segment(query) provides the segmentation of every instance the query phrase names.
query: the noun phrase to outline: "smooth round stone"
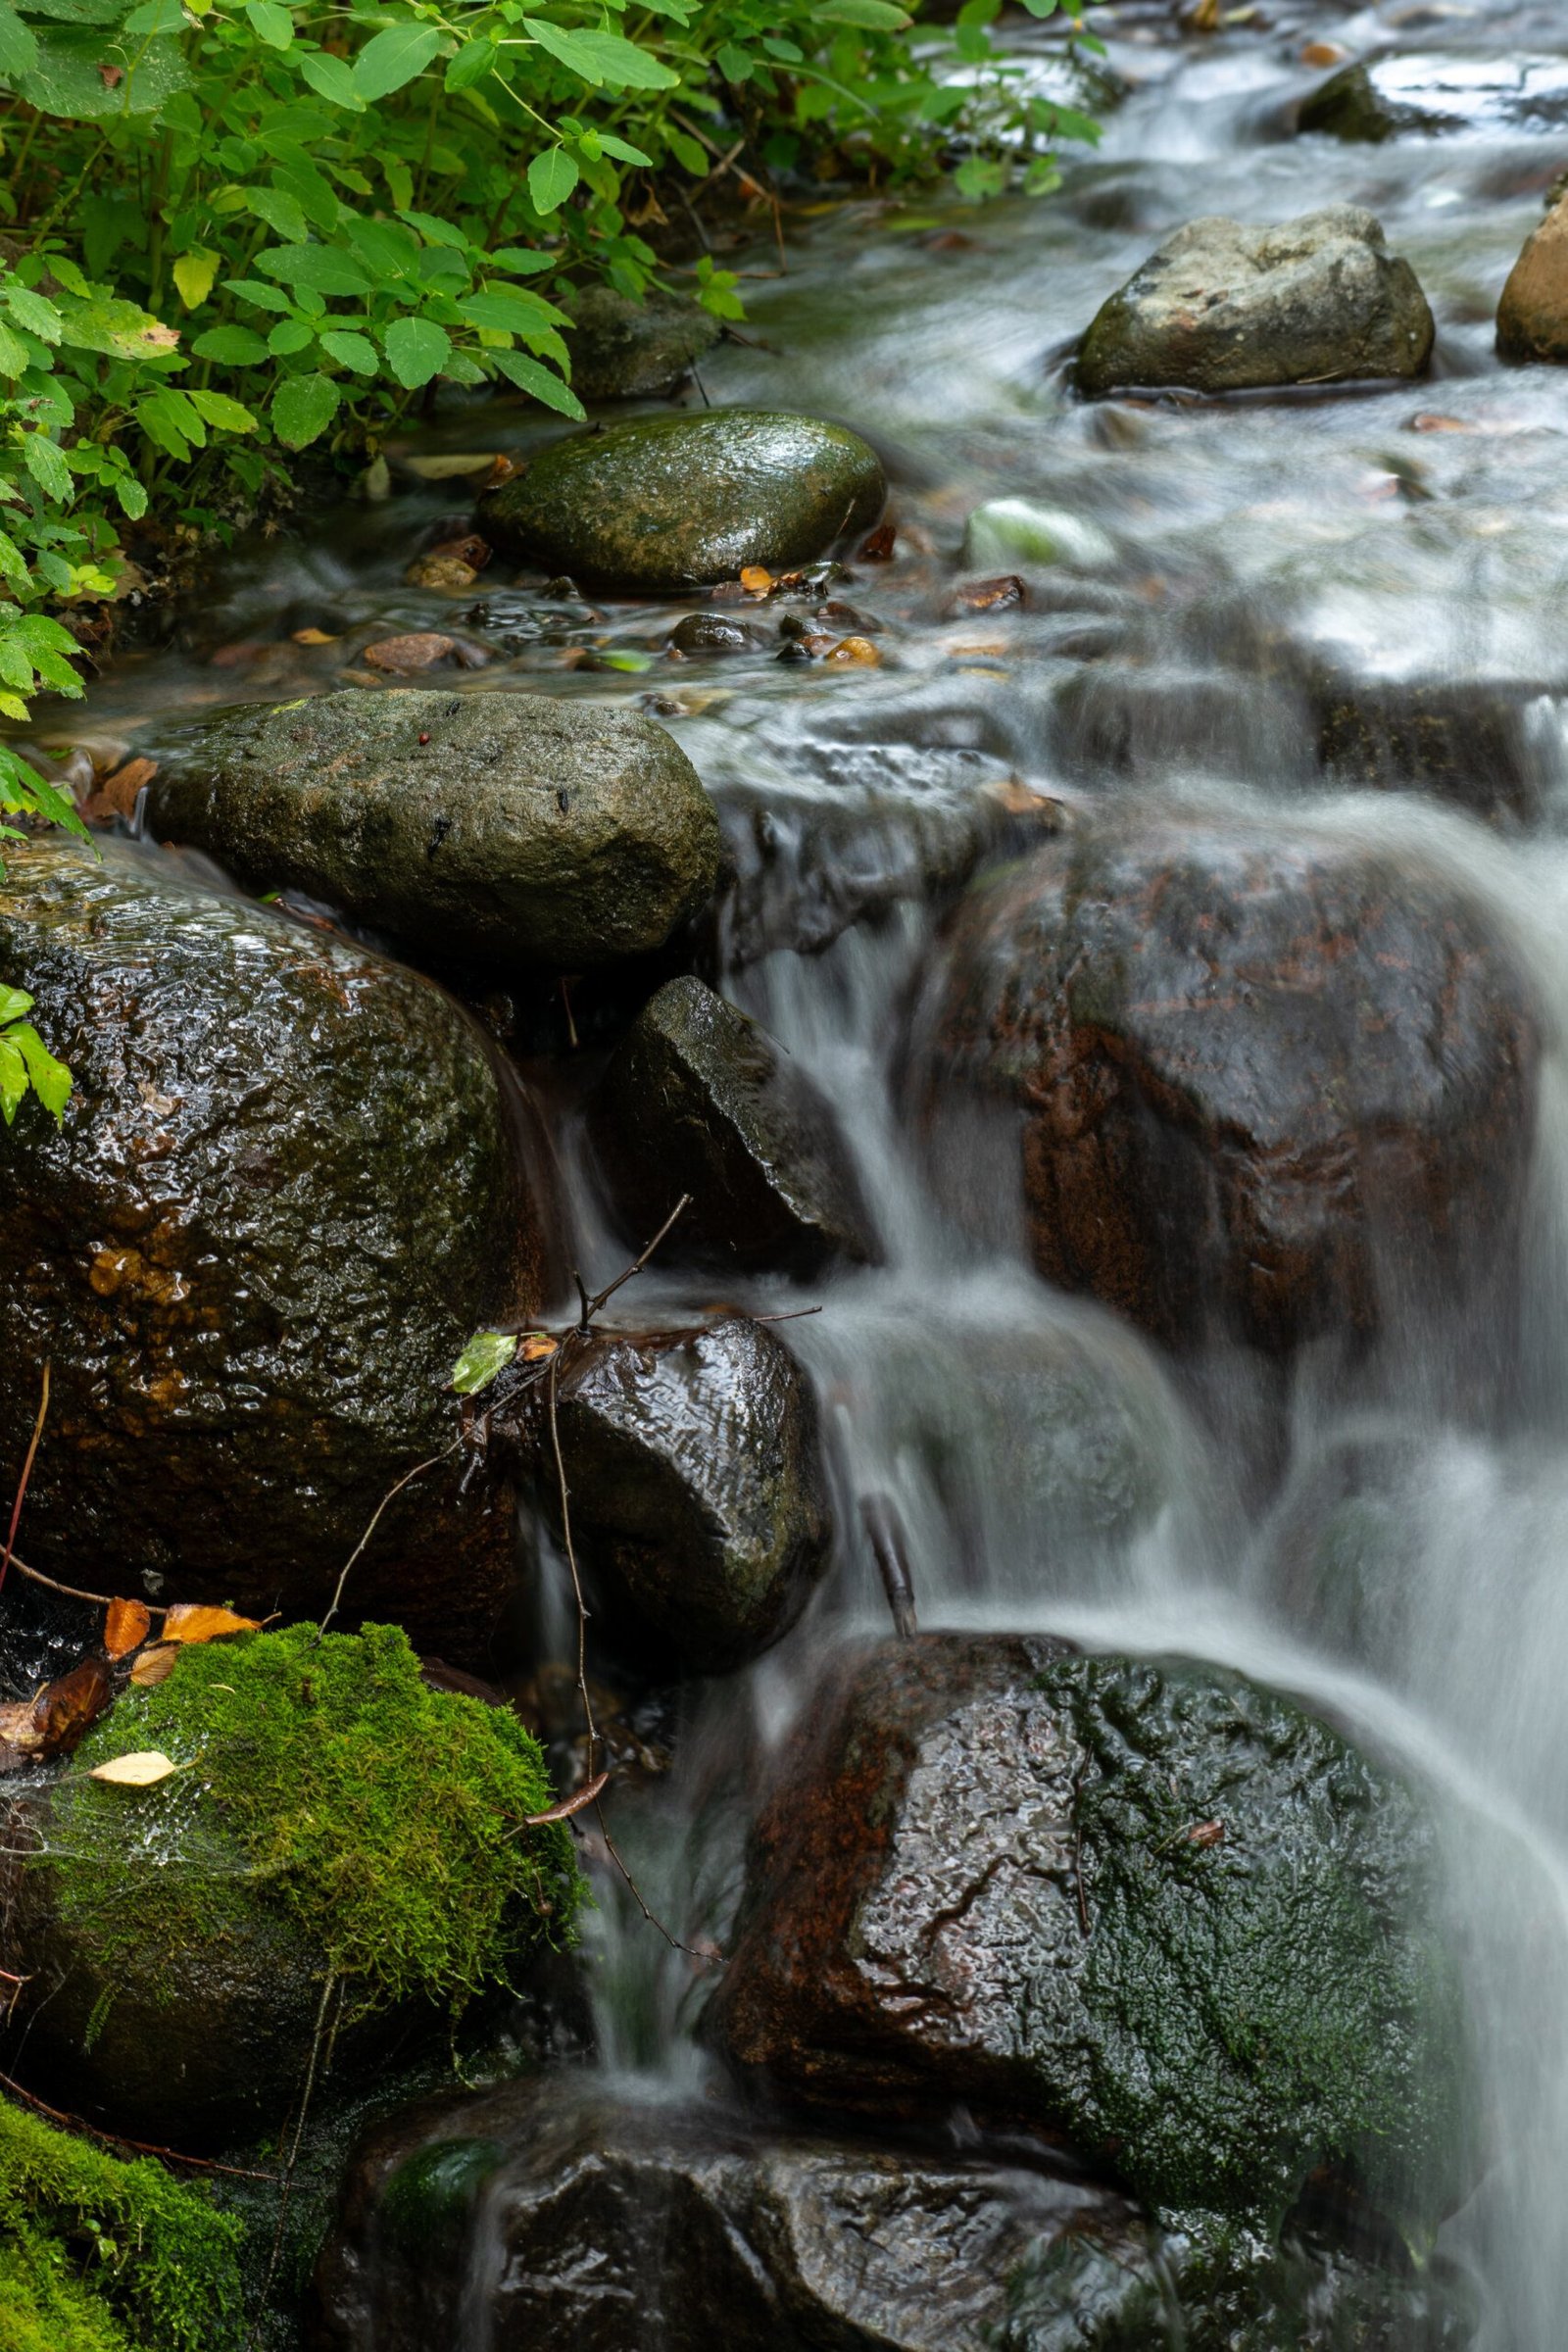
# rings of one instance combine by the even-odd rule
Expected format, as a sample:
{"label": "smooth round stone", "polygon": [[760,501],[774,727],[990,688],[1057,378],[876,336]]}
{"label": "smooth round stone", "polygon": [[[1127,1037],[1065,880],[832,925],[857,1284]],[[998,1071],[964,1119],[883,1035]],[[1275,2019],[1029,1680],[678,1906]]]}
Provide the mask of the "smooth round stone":
{"label": "smooth round stone", "polygon": [[874,451],[850,429],[810,417],[747,409],[641,418],[560,441],[483,502],[485,534],[508,553],[599,591],[659,595],[713,584],[753,564],[785,571],[819,559],[843,535],[874,524],[886,498],[886,479]]}

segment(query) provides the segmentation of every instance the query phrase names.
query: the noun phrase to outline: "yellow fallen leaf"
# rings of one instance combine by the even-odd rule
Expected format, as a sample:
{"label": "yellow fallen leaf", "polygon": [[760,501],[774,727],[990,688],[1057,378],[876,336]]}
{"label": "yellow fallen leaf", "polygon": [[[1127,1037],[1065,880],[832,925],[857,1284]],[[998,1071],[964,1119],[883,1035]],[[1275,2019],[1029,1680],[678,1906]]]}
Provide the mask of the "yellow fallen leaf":
{"label": "yellow fallen leaf", "polygon": [[293,631],[292,641],[298,645],[309,647],[315,647],[337,642],[337,637],[315,626]]}
{"label": "yellow fallen leaf", "polygon": [[131,1683],[138,1688],[153,1688],[166,1680],[176,1662],[179,1654],[179,1644],[161,1642],[144,1649],[132,1663],[129,1676]]}
{"label": "yellow fallen leaf", "polygon": [[140,1646],[150,1630],[150,1611],[138,1600],[115,1598],[109,1605],[104,1634],[104,1646],[109,1658],[117,1660]]}
{"label": "yellow fallen leaf", "polygon": [[94,1768],[89,1777],[111,1784],[136,1788],[154,1787],[179,1768],[161,1750],[131,1752],[109,1760]]}
{"label": "yellow fallen leaf", "polygon": [[221,1606],[195,1604],[175,1604],[167,1611],[163,1632],[163,1642],[170,1643],[201,1643],[238,1634],[262,1630],[259,1622],[236,1614]]}
{"label": "yellow fallen leaf", "polygon": [[766,567],[760,565],[751,565],[742,568],[739,577],[741,585],[749,594],[760,597],[768,595],[774,586],[773,576]]}
{"label": "yellow fallen leaf", "polygon": [[870,666],[880,665],[882,658],[879,649],[866,637],[852,635],[841,640],[826,656],[826,660],[838,663]]}

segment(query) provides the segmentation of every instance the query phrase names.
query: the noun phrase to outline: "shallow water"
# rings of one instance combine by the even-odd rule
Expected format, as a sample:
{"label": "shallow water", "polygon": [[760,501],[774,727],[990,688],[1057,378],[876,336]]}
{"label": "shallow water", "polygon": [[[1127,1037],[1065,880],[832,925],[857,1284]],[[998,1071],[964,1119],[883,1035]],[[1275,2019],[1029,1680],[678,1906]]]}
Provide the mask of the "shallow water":
{"label": "shallow water", "polygon": [[[734,1899],[748,1797],[828,1645],[887,1621],[858,1500],[891,1496],[907,1534],[921,1624],[1040,1627],[1112,1646],[1221,1659],[1296,1691],[1430,1778],[1449,1804],[1454,1921],[1486,2059],[1490,2177],[1446,2242],[1485,2284],[1488,2352],[1557,2352],[1568,2286],[1568,1751],[1560,1733],[1568,1636],[1568,376],[1497,366],[1491,329],[1500,284],[1568,152],[1568,23],[1560,4],[1284,5],[1218,36],[1174,38],[1165,7],[1107,11],[1108,66],[1128,86],[1100,149],[1049,203],[850,203],[790,220],[785,273],[770,244],[747,254],[751,345],[725,345],[703,368],[704,395],[841,416],[876,440],[894,477],[900,552],[835,590],[875,629],[882,666],[839,672],[774,658],[672,664],[662,650],[675,608],[585,607],[492,573],[461,600],[405,586],[405,564],[467,516],[461,487],[414,484],[236,556],[172,648],[123,657],[94,689],[86,734],[155,745],[161,721],[198,706],[328,688],[393,629],[454,628],[489,658],[452,687],[571,693],[656,710],[718,799],[738,872],[712,947],[715,975],[836,1101],[887,1250],[882,1269],[746,1294],[773,1310],[820,1306],[791,1330],[822,1401],[841,1534],[832,1577],[799,1629],[750,1676],[690,1696],[674,1773],[620,1806],[615,1827],[650,1900],[685,1939],[721,1933]],[[1370,1355],[1323,1341],[1267,1396],[1246,1358],[1182,1368],[1102,1308],[1052,1293],[1027,1267],[1012,1145],[979,1121],[956,1128],[936,1166],[918,1138],[896,1044],[931,961],[943,889],[988,851],[1024,838],[1054,805],[1221,825],[1248,839],[1353,838],[1401,878],[1445,877],[1524,970],[1545,1047],[1522,1328],[1508,1348],[1475,1350],[1413,1266],[1398,1269],[1393,1317]],[[1433,377],[1419,385],[1231,400],[1079,404],[1065,363],[1095,307],[1174,225],[1203,211],[1275,220],[1331,201],[1369,205],[1418,272],[1439,319]],[[595,1929],[603,2064],[651,2084],[698,2086],[701,1970],[660,1942],[611,1877]],[[1029,611],[950,611],[966,514],[993,497],[1031,497],[1103,538],[1041,578]],[[1325,74],[1300,59],[1309,40],[1394,56],[1400,94],[1429,104],[1444,127],[1366,147],[1292,135],[1292,109]],[[1318,757],[1322,683],[1432,690],[1447,733],[1426,773],[1387,754],[1349,781]],[[514,409],[472,409],[438,423],[427,448],[500,450],[539,437]],[[576,1252],[606,1278],[620,1257],[578,1165]],[[639,1320],[693,1295],[654,1270],[641,1285]],[[625,673],[583,664],[606,652],[649,659]],[[1049,73],[1052,44],[1038,29],[1018,42]],[[547,1592],[540,1617],[562,1640],[568,1621]],[[478,2291],[466,2344],[486,2341]]]}

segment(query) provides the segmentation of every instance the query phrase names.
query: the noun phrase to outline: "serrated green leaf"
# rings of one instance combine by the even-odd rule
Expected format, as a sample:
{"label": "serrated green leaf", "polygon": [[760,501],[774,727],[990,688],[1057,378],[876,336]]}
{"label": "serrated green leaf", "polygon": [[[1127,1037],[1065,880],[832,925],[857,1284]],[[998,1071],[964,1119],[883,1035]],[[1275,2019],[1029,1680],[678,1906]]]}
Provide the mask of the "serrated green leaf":
{"label": "serrated green leaf", "polygon": [[47,434],[34,430],[24,435],[23,443],[24,461],[29,473],[48,498],[61,505],[69,505],[74,497],[74,483],[64,454]]}
{"label": "serrated green leaf", "polygon": [[530,200],[539,213],[547,214],[560,208],[572,194],[579,182],[580,172],[578,163],[560,146],[546,150],[534,157],[528,168],[527,180]]}
{"label": "serrated green leaf", "polygon": [[294,24],[289,10],[274,0],[246,0],[246,16],[259,38],[272,48],[282,52],[290,47],[294,37]]}
{"label": "serrated green leaf", "polygon": [[265,364],[270,355],[267,341],[252,329],[236,324],[229,324],[209,329],[196,339],[191,347],[194,356],[212,360],[225,366],[253,366]]}
{"label": "serrated green leaf", "polygon": [[182,301],[187,309],[197,309],[210,295],[220,262],[220,257],[216,251],[196,249],[178,258],[172,266],[172,275]]}
{"label": "serrated green leaf", "polygon": [[268,349],[274,358],[295,356],[309,348],[316,339],[316,328],[303,319],[285,318],[268,334]]}
{"label": "serrated green leaf", "polygon": [[406,23],[389,26],[374,35],[358,54],[352,68],[353,84],[363,100],[372,102],[391,94],[422,72],[435,55],[442,37],[437,27]]}
{"label": "serrated green leaf", "polygon": [[523,29],[540,47],[592,86],[655,90],[678,87],[680,75],[623,36],[590,28],[564,29],[540,18],[524,17]]}
{"label": "serrated green leaf", "polygon": [[251,305],[270,312],[286,313],[293,307],[290,297],[280,286],[254,279],[236,279],[224,281],[225,290]]}
{"label": "serrated green leaf", "polygon": [[585,411],[577,397],[564,382],[537,361],[515,351],[498,351],[489,355],[496,368],[515,385],[558,413],[579,420],[585,418]]}
{"label": "serrated green leaf", "polygon": [[178,349],[179,334],[131,302],[113,297],[95,297],[85,302],[63,307],[63,340],[70,347],[123,359],[154,360],[171,356]]}
{"label": "serrated green leaf", "polygon": [[466,1345],[453,1368],[448,1385],[459,1395],[469,1396],[480,1393],[515,1359],[519,1343],[518,1336],[486,1329],[475,1333]]}
{"label": "serrated green leaf", "polygon": [[40,1102],[59,1123],[62,1119],[74,1083],[70,1069],[50,1054],[30,1021],[20,1021],[6,1031],[6,1041],[20,1052],[26,1073]]}
{"label": "serrated green leaf", "polygon": [[353,113],[365,113],[367,101],[355,83],[350,68],[344,60],[328,52],[321,51],[302,57],[301,66],[302,76],[318,94],[334,106]]}
{"label": "serrated green leaf", "polygon": [[879,31],[895,31],[904,29],[912,22],[906,11],[888,0],[818,0],[813,12],[813,22],[840,24]]}
{"label": "serrated green leaf", "polygon": [[499,53],[495,44],[486,38],[468,41],[449,62],[444,74],[444,86],[447,92],[454,95],[472,88],[493,71]]}
{"label": "serrated green leaf", "polygon": [[7,0],[0,7],[0,75],[13,80],[31,71],[37,63],[37,42],[34,34],[19,18],[14,7]]}
{"label": "serrated green leaf", "polygon": [[35,1000],[28,992],[0,983],[0,1024],[7,1024],[20,1018],[32,1008]]}
{"label": "serrated green leaf", "polygon": [[324,295],[368,295],[371,291],[371,281],[357,262],[341,248],[311,244],[270,249],[257,257],[255,268],[292,287],[305,287]]}
{"label": "serrated green leaf", "polygon": [[0,378],[15,380],[24,374],[29,363],[29,355],[26,345],[0,321]]}
{"label": "serrated green leaf", "polygon": [[476,326],[526,335],[550,327],[561,327],[571,323],[554,304],[522,288],[507,286],[485,289],[461,297],[457,307],[463,318]]}
{"label": "serrated green leaf", "polygon": [[417,389],[432,379],[439,371],[452,352],[451,340],[445,329],[432,321],[418,318],[406,318],[395,320],[384,332],[383,341],[389,366],[398,381],[409,389]]}
{"label": "serrated green leaf", "polygon": [[596,134],[598,146],[602,152],[614,160],[636,167],[652,168],[653,159],[640,149],[606,131],[600,130]]}
{"label": "serrated green leaf", "polygon": [[280,189],[250,187],[243,192],[248,211],[289,243],[304,244],[309,236],[309,227],[304,211],[297,198]]}
{"label": "serrated green leaf", "polygon": [[329,426],[341,403],[340,389],[329,377],[318,371],[285,379],[274,392],[270,413],[274,431],[285,447],[297,450],[317,440]]}
{"label": "serrated green leaf", "polygon": [[[178,40],[165,37],[139,42],[74,25],[71,29],[49,30],[38,34],[36,63],[16,80],[20,96],[43,114],[81,122],[154,114],[176,93],[191,88],[191,77]],[[120,77],[106,83],[103,67]]]}
{"label": "serrated green leaf", "polygon": [[236,432],[248,432],[255,429],[257,420],[252,412],[239,402],[226,395],[210,390],[191,387],[185,395],[208,423],[221,430]]}
{"label": "serrated green leaf", "polygon": [[27,1091],[28,1082],[26,1067],[19,1051],[5,1035],[0,1035],[0,1116],[7,1127],[12,1126],[18,1109]]}
{"label": "serrated green leaf", "polygon": [[5,300],[6,309],[19,325],[47,344],[56,345],[61,341],[64,329],[61,313],[51,301],[32,290],[12,282],[6,287]]}
{"label": "serrated green leaf", "polygon": [[348,330],[335,330],[322,333],[319,338],[322,351],[337,364],[365,376],[373,376],[379,372],[381,362],[375,347],[365,334]]}

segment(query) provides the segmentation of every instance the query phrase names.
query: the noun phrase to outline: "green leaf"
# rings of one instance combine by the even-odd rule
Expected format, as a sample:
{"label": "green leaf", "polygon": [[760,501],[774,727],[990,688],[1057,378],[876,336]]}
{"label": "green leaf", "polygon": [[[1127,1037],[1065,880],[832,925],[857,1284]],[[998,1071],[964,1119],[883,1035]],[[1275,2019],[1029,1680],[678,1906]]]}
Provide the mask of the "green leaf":
{"label": "green leaf", "polygon": [[666,130],[665,137],[671,152],[686,171],[696,176],[706,176],[710,169],[710,159],[706,151],[697,140],[683,133]]}
{"label": "green leaf", "polygon": [[0,322],[0,378],[14,380],[22,375],[29,364],[29,354],[26,346],[4,324]]}
{"label": "green leaf", "polygon": [[270,356],[267,342],[252,329],[235,324],[211,328],[195,340],[191,348],[194,356],[212,360],[225,366],[254,366],[264,364]]}
{"label": "green leaf", "polygon": [[28,1083],[26,1067],[19,1051],[5,1035],[0,1035],[0,1115],[8,1127],[14,1122],[16,1112],[26,1093]]}
{"label": "green leaf", "polygon": [[279,286],[254,279],[224,280],[225,290],[251,305],[270,312],[286,313],[293,307],[289,295]]}
{"label": "green leaf", "polygon": [[6,532],[0,531],[0,572],[17,593],[24,592],[29,584],[27,564],[15,541]]}
{"label": "green leaf", "polygon": [[239,402],[224,394],[191,387],[185,395],[206,422],[220,430],[236,432],[249,432],[255,430],[257,420],[252,412]]}
{"label": "green leaf", "polygon": [[179,334],[129,301],[112,297],[99,297],[63,311],[64,342],[71,347],[127,360],[154,360],[171,356],[178,349]]}
{"label": "green leaf", "polygon": [[73,1090],[73,1077],[68,1067],[49,1053],[32,1024],[23,1020],[6,1031],[6,1042],[19,1050],[34,1091],[45,1108],[60,1122]]}
{"label": "green leaf", "polygon": [[442,36],[436,27],[406,23],[392,25],[375,34],[357,55],[352,70],[353,84],[362,99],[369,103],[391,94],[421,73],[435,55]]}
{"label": "green leaf", "polygon": [[289,243],[304,244],[309,236],[309,227],[304,211],[296,198],[279,189],[251,187],[244,191],[247,210]]}
{"label": "green leaf", "polygon": [[274,0],[247,0],[246,15],[258,37],[272,48],[282,51],[290,47],[294,37],[294,24],[289,10]]}
{"label": "green leaf", "polygon": [[42,432],[33,431],[24,434],[23,442],[24,458],[27,470],[48,498],[60,505],[70,505],[74,497],[74,479],[64,455],[52,439]]}
{"label": "green leaf", "polygon": [[313,89],[332,105],[353,113],[366,112],[366,100],[355,83],[351,70],[344,60],[328,52],[320,51],[303,57],[301,64],[302,74]]}
{"label": "green leaf", "polygon": [[888,0],[819,0],[812,12],[813,22],[842,24],[873,30],[894,31],[905,29],[912,21],[906,11]]}
{"label": "green leaf", "polygon": [[352,331],[338,330],[322,333],[319,339],[322,352],[340,365],[362,375],[374,376],[380,372],[380,358],[374,346],[366,335]]}
{"label": "green leaf", "polygon": [[[35,66],[17,79],[18,94],[43,114],[79,121],[100,120],[153,114],[175,93],[193,86],[179,41],[165,36],[137,44],[98,30],[73,28],[39,33]],[[121,78],[108,83],[99,68],[107,68]]]}
{"label": "green leaf", "polygon": [[586,28],[567,30],[532,16],[522,19],[524,31],[543,49],[594,87],[655,89],[678,87],[680,75],[621,35]]}
{"label": "green leaf", "polygon": [[522,275],[541,274],[559,267],[561,256],[550,252],[518,247],[504,247],[488,256],[488,264],[492,268]]}
{"label": "green leaf", "polygon": [[268,347],[270,354],[276,357],[294,356],[308,349],[316,338],[316,328],[305,320],[297,318],[285,318],[268,335]]}
{"label": "green leaf", "polygon": [[460,1395],[468,1396],[480,1393],[514,1360],[519,1345],[518,1335],[481,1329],[473,1335],[464,1348],[452,1371],[448,1385]]}
{"label": "green leaf", "polygon": [[27,992],[0,983],[0,1024],[8,1024],[20,1018],[32,1008],[35,999]]}
{"label": "green leaf", "polygon": [[384,332],[383,341],[389,365],[398,381],[408,389],[416,389],[431,380],[440,370],[452,351],[451,339],[444,328],[421,318],[406,318],[395,320]]}
{"label": "green leaf", "polygon": [[617,161],[633,166],[651,168],[654,160],[641,150],[603,130],[599,130],[596,134],[599,147],[603,153]]}
{"label": "green leaf", "polygon": [[496,351],[488,355],[496,368],[517,386],[556,412],[578,420],[584,419],[585,412],[580,402],[565,383],[537,361],[515,351]]}
{"label": "green leaf", "polygon": [[444,87],[449,94],[458,94],[474,86],[493,71],[498,54],[497,46],[490,39],[477,39],[468,42],[448,62],[444,77]]}
{"label": "green leaf", "polygon": [[187,309],[197,309],[207,298],[215,281],[221,258],[217,252],[197,249],[182,256],[172,265],[172,275],[182,301]]}
{"label": "green leaf", "polygon": [[564,326],[571,323],[558,308],[543,298],[520,287],[505,286],[481,290],[462,297],[456,305],[462,317],[473,325],[526,336],[550,327]]}
{"label": "green leaf", "polygon": [[13,7],[6,1],[0,8],[0,74],[9,79],[16,79],[35,67],[37,60],[37,41],[32,31],[22,23]]}
{"label": "green leaf", "polygon": [[354,259],[340,248],[312,244],[270,249],[258,256],[254,267],[293,287],[303,286],[324,295],[368,295],[372,289],[369,277]]}
{"label": "green leaf", "polygon": [[560,208],[570,196],[578,184],[580,172],[577,163],[561,146],[542,151],[528,166],[527,180],[530,199],[540,214],[547,214]]}
{"label": "green leaf", "polygon": [[164,389],[144,396],[137,401],[134,412],[138,424],[156,446],[182,463],[188,461],[192,446],[205,447],[207,435],[203,421],[182,394],[172,389]]}
{"label": "green leaf", "polygon": [[6,308],[21,326],[51,346],[62,341],[64,327],[61,314],[54,304],[37,293],[13,282],[7,286],[5,296]]}
{"label": "green leaf", "polygon": [[315,441],[329,426],[341,403],[340,389],[329,377],[318,371],[284,379],[273,395],[270,414],[277,437],[287,448],[298,450]]}
{"label": "green leaf", "polygon": [[185,29],[185,13],[183,0],[146,0],[146,4],[135,8],[120,26],[122,34],[136,38],[152,34],[179,34]]}

